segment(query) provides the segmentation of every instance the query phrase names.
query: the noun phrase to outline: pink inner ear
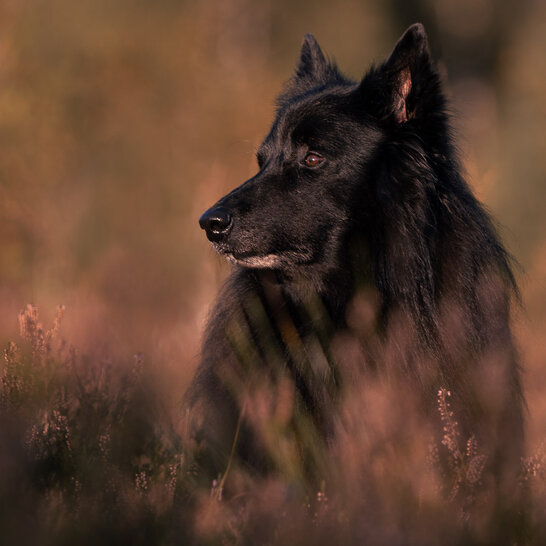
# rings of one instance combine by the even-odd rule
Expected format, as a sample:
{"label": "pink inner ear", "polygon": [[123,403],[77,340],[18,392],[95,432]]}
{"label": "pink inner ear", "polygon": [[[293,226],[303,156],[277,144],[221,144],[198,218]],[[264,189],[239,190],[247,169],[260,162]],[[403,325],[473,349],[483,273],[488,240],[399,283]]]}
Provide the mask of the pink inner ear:
{"label": "pink inner ear", "polygon": [[394,98],[394,111],[395,117],[398,123],[403,123],[407,121],[409,117],[407,109],[407,98],[411,90],[412,84],[410,68],[408,66],[400,71],[398,78],[398,84],[396,90],[396,95]]}

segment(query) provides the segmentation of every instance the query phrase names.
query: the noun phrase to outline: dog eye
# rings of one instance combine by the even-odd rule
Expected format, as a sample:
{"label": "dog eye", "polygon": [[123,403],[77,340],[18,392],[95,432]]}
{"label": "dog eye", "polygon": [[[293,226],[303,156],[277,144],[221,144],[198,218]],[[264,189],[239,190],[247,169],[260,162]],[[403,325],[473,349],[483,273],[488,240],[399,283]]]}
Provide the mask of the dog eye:
{"label": "dog eye", "polygon": [[304,164],[308,167],[315,167],[319,165],[325,159],[316,153],[310,152],[305,156],[304,160]]}

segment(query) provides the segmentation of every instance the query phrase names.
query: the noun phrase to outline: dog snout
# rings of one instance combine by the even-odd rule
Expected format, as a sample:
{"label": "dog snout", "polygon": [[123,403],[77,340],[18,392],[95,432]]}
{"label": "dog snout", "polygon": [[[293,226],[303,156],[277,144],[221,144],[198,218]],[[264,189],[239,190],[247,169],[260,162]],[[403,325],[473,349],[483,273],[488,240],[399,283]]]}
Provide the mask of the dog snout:
{"label": "dog snout", "polygon": [[228,234],[232,225],[232,216],[227,210],[221,207],[213,208],[208,210],[200,217],[199,222],[201,228],[205,230],[208,239],[213,242],[221,242]]}

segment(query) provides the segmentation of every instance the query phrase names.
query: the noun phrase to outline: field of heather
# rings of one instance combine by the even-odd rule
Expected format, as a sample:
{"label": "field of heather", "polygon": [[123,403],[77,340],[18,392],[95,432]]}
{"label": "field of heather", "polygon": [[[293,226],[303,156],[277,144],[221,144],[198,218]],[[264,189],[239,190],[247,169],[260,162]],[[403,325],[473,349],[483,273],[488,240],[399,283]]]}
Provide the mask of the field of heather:
{"label": "field of heather", "polygon": [[[546,103],[546,7],[542,1],[496,1],[413,0],[409,2],[272,0],[182,1],[29,0],[0,3],[0,367],[0,543],[5,544],[331,544],[334,535],[338,544],[486,544],[506,528],[523,528],[521,544],[546,543],[546,219],[543,204],[546,200]],[[282,424],[291,414],[290,384],[253,401],[251,409],[281,472],[266,479],[253,477],[235,464],[215,481],[203,483],[186,432],[182,398],[197,365],[204,320],[229,267],[211,249],[197,223],[198,216],[219,197],[256,172],[255,150],[273,118],[273,100],[292,71],[303,34],[311,31],[353,77],[360,77],[371,62],[385,57],[403,28],[418,19],[425,24],[452,102],[462,159],[473,189],[499,223],[499,232],[516,261],[522,302],[514,317],[528,409],[526,428],[527,455],[520,465],[521,520],[503,523],[494,512],[463,509],[474,504],[483,462],[479,445],[463,436],[451,411],[449,392],[439,389],[437,406],[445,430],[436,439],[448,449],[450,471],[446,476],[414,412],[412,396],[401,402],[385,385],[356,382],[339,407],[344,426],[335,446],[326,446],[303,421],[301,425],[323,479],[319,487],[308,485],[295,440],[282,434]],[[363,411],[369,418],[369,429],[359,428]]]}

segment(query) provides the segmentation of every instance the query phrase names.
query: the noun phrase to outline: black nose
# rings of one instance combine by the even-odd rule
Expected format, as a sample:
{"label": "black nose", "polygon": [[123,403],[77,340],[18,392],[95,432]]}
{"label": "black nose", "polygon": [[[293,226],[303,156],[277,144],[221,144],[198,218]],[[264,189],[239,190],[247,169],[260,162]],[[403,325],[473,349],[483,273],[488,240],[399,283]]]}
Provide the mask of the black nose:
{"label": "black nose", "polygon": [[219,242],[226,237],[232,226],[232,218],[229,212],[223,208],[219,207],[207,210],[200,218],[199,223],[202,229],[206,230],[207,238],[213,242]]}

